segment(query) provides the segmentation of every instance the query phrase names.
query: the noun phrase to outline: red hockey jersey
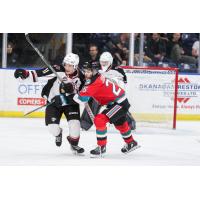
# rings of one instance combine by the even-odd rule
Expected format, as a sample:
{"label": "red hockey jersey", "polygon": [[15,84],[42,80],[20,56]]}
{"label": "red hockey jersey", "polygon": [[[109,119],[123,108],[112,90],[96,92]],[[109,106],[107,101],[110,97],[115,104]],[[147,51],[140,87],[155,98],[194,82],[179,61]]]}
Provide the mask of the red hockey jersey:
{"label": "red hockey jersey", "polygon": [[116,84],[103,76],[99,75],[94,82],[85,86],[84,87],[79,93],[80,99],[84,97],[92,97],[101,105],[108,105],[108,104],[116,101],[122,97],[126,96],[125,95],[125,91]]}

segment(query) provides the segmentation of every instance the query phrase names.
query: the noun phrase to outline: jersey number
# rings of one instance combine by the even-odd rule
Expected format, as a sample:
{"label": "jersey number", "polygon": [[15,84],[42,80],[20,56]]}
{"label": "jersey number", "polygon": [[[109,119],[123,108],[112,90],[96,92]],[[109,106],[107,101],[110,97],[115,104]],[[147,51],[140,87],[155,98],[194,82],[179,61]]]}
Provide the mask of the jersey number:
{"label": "jersey number", "polygon": [[106,82],[106,86],[109,86],[110,83],[112,85],[112,89],[113,93],[117,96],[120,94],[121,90],[121,88],[118,88],[118,91],[115,84],[111,81],[107,79],[106,80],[105,84]]}

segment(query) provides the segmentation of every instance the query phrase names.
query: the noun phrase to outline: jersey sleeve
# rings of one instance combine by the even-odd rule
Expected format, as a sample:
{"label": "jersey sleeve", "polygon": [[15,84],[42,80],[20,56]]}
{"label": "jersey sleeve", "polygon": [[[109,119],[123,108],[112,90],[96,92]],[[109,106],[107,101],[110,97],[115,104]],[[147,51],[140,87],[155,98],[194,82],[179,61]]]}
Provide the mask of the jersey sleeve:
{"label": "jersey sleeve", "polygon": [[122,74],[123,75],[123,79],[124,83],[127,83],[127,77],[123,69],[121,68],[116,68],[115,70]]}
{"label": "jersey sleeve", "polygon": [[81,82],[81,84],[79,88],[79,91],[81,91],[85,84],[85,78],[82,71],[79,69],[78,68],[78,72],[79,78]]}
{"label": "jersey sleeve", "polygon": [[[35,70],[35,71],[37,75],[37,77],[40,77],[49,75],[53,73],[51,70],[52,69],[50,69],[47,67],[39,70]],[[64,70],[64,68],[60,65],[55,65],[53,66],[52,66],[56,72],[63,72]]]}
{"label": "jersey sleeve", "polygon": [[98,91],[98,88],[101,87],[101,82],[97,80],[96,81],[90,84],[84,86],[82,89],[78,94],[77,99],[80,101],[85,102],[89,101],[90,98],[95,96],[96,91]]}
{"label": "jersey sleeve", "polygon": [[83,97],[83,96],[87,96],[91,97],[94,96],[95,92],[96,94],[97,89],[99,86],[99,84],[94,82],[95,83],[93,83],[89,85],[85,85],[79,93],[79,95]]}
{"label": "jersey sleeve", "polygon": [[91,96],[92,98],[93,93],[91,88],[89,87],[91,86],[84,86],[81,90],[77,95],[76,97],[76,101],[80,103],[81,102],[88,102],[90,98]]}

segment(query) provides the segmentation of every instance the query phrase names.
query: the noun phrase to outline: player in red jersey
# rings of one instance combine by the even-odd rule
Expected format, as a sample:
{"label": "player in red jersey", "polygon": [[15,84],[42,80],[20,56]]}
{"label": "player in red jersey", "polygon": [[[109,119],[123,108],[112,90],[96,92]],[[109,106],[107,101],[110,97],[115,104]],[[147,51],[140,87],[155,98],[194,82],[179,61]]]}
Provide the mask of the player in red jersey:
{"label": "player in red jersey", "polygon": [[73,96],[73,101],[80,103],[81,102],[87,102],[91,96],[93,98],[101,105],[106,105],[106,107],[101,113],[96,115],[94,119],[94,123],[96,127],[97,144],[98,146],[94,149],[90,151],[91,157],[97,157],[101,156],[106,153],[107,135],[107,129],[106,125],[109,121],[109,123],[113,123],[116,129],[119,130],[125,142],[124,147],[120,150],[124,153],[127,153],[139,147],[137,143],[133,138],[130,127],[127,122],[126,115],[130,106],[130,105],[126,97],[125,91],[116,84],[99,74],[97,70],[93,68],[90,64],[84,67],[84,73],[86,80],[85,85],[81,91]]}

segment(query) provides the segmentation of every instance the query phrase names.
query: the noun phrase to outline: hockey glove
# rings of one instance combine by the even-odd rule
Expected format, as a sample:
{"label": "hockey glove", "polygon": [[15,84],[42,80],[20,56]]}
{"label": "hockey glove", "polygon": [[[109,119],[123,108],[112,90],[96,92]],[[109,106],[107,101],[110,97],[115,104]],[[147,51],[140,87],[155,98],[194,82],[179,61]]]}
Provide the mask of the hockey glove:
{"label": "hockey glove", "polygon": [[29,71],[22,69],[16,69],[14,73],[14,77],[17,79],[18,78],[25,79],[29,77]]}
{"label": "hockey glove", "polygon": [[71,83],[61,83],[60,86],[60,93],[62,94],[66,93],[70,94],[74,92],[74,85]]}
{"label": "hockey glove", "polygon": [[56,107],[59,108],[63,106],[64,106],[68,105],[68,101],[65,95],[62,94],[60,95],[55,96],[52,100],[52,102],[55,102]]}

